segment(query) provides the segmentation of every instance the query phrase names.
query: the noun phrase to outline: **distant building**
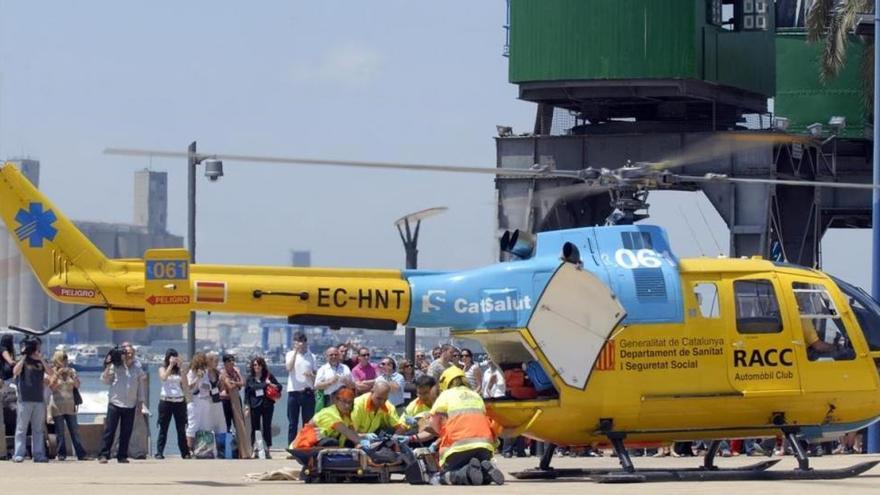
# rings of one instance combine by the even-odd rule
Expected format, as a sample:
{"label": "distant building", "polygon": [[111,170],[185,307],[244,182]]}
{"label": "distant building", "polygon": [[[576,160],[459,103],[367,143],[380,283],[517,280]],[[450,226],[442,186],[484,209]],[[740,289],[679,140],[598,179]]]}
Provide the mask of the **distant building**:
{"label": "distant building", "polygon": [[[164,247],[183,247],[183,238],[167,232],[167,173],[144,170],[135,173],[134,196],[134,224],[74,221],[78,228],[109,258],[142,258],[146,249]],[[62,304],[48,298],[20,253],[15,242],[0,221],[0,326],[17,325],[38,329],[43,329],[58,322],[80,310],[82,306]],[[156,340],[182,339],[182,326],[154,326],[144,330],[110,331],[105,324],[103,312],[95,310],[80,317],[65,326],[67,342],[121,342],[125,340],[143,344]],[[16,164],[36,186],[39,180],[39,161],[27,159],[8,160]]]}
{"label": "distant building", "polygon": [[291,250],[291,265],[295,267],[311,267],[311,250]]}

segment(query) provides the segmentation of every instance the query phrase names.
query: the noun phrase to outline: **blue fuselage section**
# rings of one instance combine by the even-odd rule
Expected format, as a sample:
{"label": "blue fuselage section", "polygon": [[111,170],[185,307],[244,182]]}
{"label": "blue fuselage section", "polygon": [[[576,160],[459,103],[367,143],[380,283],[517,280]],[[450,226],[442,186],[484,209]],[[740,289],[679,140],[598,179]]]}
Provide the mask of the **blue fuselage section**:
{"label": "blue fuselage section", "polygon": [[448,327],[459,330],[525,327],[551,277],[560,265],[563,245],[568,241],[578,248],[583,267],[602,281],[619,300],[628,314],[623,323],[673,323],[683,321],[683,311],[677,258],[672,254],[665,231],[657,226],[630,225],[610,227],[591,227],[539,233],[534,253],[529,259],[506,262],[471,270],[443,273],[420,271],[406,271],[405,276],[411,285],[412,305],[407,325],[418,327]]}

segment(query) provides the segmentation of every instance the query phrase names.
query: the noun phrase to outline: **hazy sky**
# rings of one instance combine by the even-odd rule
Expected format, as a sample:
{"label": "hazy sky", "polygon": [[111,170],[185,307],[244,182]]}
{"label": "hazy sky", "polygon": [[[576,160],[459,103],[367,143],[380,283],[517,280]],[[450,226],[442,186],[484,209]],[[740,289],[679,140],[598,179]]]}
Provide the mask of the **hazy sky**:
{"label": "hazy sky", "polygon": [[[132,171],[146,167],[169,171],[169,230],[180,235],[185,231],[185,161],[112,157],[101,153],[106,146],[185,150],[190,140],[198,140],[199,151],[489,166],[495,166],[495,124],[512,125],[518,133],[532,128],[535,105],[516,100],[517,89],[507,82],[507,61],[501,54],[504,38],[504,0],[448,0],[441,2],[402,0],[338,1],[140,1],[34,2],[0,0],[0,157],[30,156],[42,162],[41,187],[60,208],[73,219],[127,222],[132,218]],[[420,266],[447,269],[491,263],[495,255],[494,187],[491,177],[225,163],[226,178],[216,183],[198,180],[198,260],[205,262],[249,264],[287,264],[290,249],[312,249],[314,264],[325,266],[401,267],[404,255],[392,221],[408,212],[434,206],[449,206],[449,212],[426,222],[422,229]],[[654,222],[669,227],[673,245],[681,255],[717,254],[716,241],[726,253],[728,237],[720,219],[700,194],[672,193],[652,197]],[[868,284],[868,231],[834,234],[825,247],[826,268],[863,285]],[[707,220],[688,207],[698,202]]]}

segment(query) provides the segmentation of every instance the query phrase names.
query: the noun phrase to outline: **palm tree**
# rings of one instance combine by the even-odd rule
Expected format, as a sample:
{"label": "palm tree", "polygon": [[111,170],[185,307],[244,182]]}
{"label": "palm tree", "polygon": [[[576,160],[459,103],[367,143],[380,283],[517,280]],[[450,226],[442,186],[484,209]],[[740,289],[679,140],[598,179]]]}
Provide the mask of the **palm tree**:
{"label": "palm tree", "polygon": [[[807,40],[811,42],[824,41],[824,49],[820,60],[821,64],[820,77],[822,81],[829,81],[838,75],[846,63],[849,37],[854,30],[859,20],[860,14],[874,14],[874,0],[813,0],[806,17]],[[873,41],[866,44],[860,65],[860,69],[866,106],[870,109],[873,104],[873,74],[874,52]]]}

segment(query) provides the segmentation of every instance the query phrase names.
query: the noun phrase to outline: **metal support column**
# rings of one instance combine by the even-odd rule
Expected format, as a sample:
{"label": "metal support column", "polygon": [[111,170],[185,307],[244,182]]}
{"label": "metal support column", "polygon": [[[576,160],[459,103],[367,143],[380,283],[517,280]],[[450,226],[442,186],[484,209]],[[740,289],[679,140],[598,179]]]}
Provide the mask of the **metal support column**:
{"label": "metal support column", "polygon": [[[880,125],[878,125],[878,115],[880,115],[880,40],[877,35],[880,30],[880,0],[875,0],[874,11],[874,54],[873,127],[873,184],[876,186],[880,185],[880,147]],[[872,206],[872,229],[873,239],[872,262],[872,294],[875,299],[880,298],[880,191],[874,188]],[[880,453],[880,426],[876,423],[868,427],[867,438],[867,453]]]}

